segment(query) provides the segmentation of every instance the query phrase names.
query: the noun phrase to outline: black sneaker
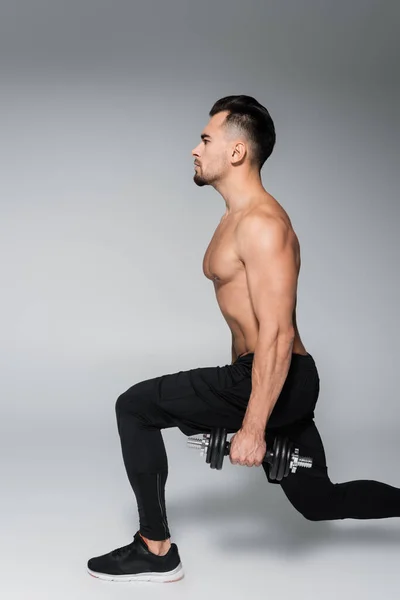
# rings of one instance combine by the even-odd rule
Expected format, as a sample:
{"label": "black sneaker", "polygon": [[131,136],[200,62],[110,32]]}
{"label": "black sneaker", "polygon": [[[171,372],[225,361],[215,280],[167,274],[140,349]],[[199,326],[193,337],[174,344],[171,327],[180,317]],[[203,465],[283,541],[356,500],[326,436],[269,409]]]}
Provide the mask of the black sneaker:
{"label": "black sneaker", "polygon": [[175,543],[172,543],[167,555],[159,556],[150,551],[146,543],[140,535],[138,530],[134,536],[134,541],[127,545],[100,556],[92,558],[87,563],[88,571],[92,576],[109,581],[137,581],[170,582],[176,581],[183,578],[184,574],[177,547]]}

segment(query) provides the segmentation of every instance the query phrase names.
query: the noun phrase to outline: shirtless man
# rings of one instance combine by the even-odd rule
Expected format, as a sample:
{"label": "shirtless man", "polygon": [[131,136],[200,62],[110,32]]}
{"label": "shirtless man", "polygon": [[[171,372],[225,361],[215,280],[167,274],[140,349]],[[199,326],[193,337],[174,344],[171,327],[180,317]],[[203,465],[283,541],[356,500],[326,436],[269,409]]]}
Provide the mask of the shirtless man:
{"label": "shirtless man", "polygon": [[[269,112],[252,97],[242,95],[223,98],[216,102],[209,113],[210,119],[201,136],[201,142],[192,152],[195,165],[194,181],[198,186],[212,185],[224,198],[226,209],[204,255],[203,272],[213,283],[218,304],[232,334],[232,363],[224,366],[198,368],[165,375],[135,384],[118,398],[116,404],[117,423],[126,471],[137,501],[140,525],[131,543],[88,561],[88,572],[95,577],[111,580],[177,581],[183,577],[183,569],[176,543],[171,543],[165,507],[165,487],[168,471],[167,458],[161,432],[162,428],[177,427],[188,436],[222,426],[231,434],[230,459],[233,464],[262,467],[270,483],[279,484],[290,503],[308,520],[365,519],[400,516],[400,489],[372,480],[332,483],[329,478],[323,445],[314,420],[314,410],[319,394],[319,377],[315,362],[302,343],[296,323],[297,284],[300,267],[300,246],[287,212],[262,186],[260,170],[275,145],[275,128]],[[262,460],[275,435],[287,435],[302,454],[313,458],[313,468],[300,470],[279,482],[269,479],[268,466]]]}

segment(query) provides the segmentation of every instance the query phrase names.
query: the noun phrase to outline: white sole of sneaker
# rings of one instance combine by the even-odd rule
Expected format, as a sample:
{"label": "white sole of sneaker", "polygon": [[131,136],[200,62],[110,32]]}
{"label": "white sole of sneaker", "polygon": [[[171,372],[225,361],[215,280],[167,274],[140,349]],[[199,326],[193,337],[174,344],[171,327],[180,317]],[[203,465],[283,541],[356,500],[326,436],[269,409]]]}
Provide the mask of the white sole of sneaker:
{"label": "white sole of sneaker", "polygon": [[121,582],[138,581],[143,581],[165,583],[179,581],[185,576],[181,562],[175,569],[168,572],[160,572],[162,573],[153,572],[136,574],[118,575],[112,575],[93,571],[87,568],[88,573],[94,577],[104,580]]}

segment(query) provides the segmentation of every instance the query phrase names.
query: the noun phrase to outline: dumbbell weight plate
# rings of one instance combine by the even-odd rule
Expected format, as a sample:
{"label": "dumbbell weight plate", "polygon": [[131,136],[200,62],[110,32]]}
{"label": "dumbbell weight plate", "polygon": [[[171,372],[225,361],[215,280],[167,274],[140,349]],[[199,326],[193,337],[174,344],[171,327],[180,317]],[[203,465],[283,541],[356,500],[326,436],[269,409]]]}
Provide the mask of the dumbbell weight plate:
{"label": "dumbbell weight plate", "polygon": [[213,441],[211,452],[210,468],[215,469],[221,470],[224,456],[225,443],[226,437],[226,430],[223,428],[217,428],[214,432]]}
{"label": "dumbbell weight plate", "polygon": [[206,463],[209,464],[211,468],[215,468],[215,450],[220,434],[220,428],[215,428],[212,432],[207,434],[208,440],[208,445],[206,457]]}
{"label": "dumbbell weight plate", "polygon": [[277,481],[281,481],[283,479],[288,460],[287,453],[288,449],[289,441],[287,437],[283,438],[282,443],[279,460],[279,464],[276,479]]}
{"label": "dumbbell weight plate", "polygon": [[290,469],[290,462],[293,451],[294,446],[293,442],[288,440],[288,451],[286,466],[283,477],[285,478],[288,476]]}
{"label": "dumbbell weight plate", "polygon": [[206,463],[209,464],[211,463],[212,453],[212,437],[211,433],[207,433],[209,434],[204,434],[208,439],[208,444],[206,456]]}
{"label": "dumbbell weight plate", "polygon": [[279,460],[277,457],[277,453],[279,452],[280,448],[280,439],[277,435],[274,440],[273,447],[273,451],[274,457],[270,465],[269,476],[270,480],[275,480],[279,464]]}
{"label": "dumbbell weight plate", "polygon": [[224,457],[225,456],[226,440],[227,434],[226,429],[222,428],[221,431],[220,436],[219,443],[217,448],[218,452],[216,460],[216,469],[221,470],[222,468]]}

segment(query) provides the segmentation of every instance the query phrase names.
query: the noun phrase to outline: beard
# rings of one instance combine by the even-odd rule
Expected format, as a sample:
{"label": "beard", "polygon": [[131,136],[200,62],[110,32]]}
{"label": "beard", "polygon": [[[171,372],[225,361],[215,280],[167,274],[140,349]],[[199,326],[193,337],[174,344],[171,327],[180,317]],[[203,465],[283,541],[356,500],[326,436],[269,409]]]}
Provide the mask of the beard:
{"label": "beard", "polygon": [[197,186],[201,187],[209,184],[208,180],[203,177],[197,173],[195,173],[193,177],[193,180]]}
{"label": "beard", "polygon": [[202,175],[198,167],[193,177],[193,182],[200,187],[207,185],[213,185],[217,182],[219,178],[217,174],[206,176],[207,175]]}

